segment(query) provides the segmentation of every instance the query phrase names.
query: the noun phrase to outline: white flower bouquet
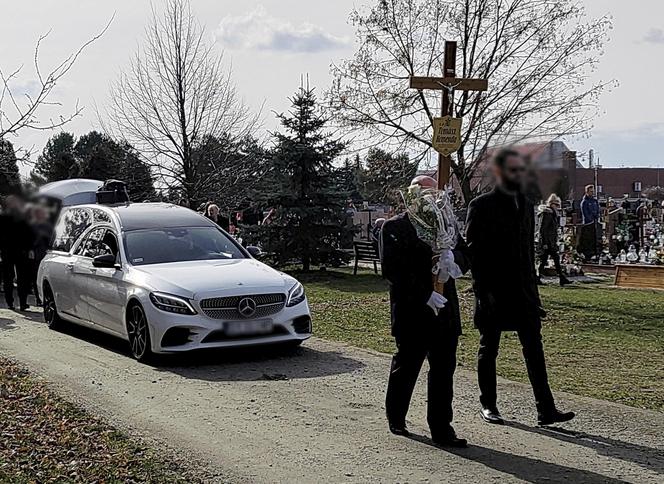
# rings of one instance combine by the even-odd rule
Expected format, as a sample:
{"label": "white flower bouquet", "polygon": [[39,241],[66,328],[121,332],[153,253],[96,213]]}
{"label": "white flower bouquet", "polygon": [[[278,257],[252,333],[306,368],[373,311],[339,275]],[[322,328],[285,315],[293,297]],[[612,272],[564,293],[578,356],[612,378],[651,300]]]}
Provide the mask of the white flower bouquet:
{"label": "white flower bouquet", "polygon": [[419,185],[411,185],[406,193],[402,193],[406,209],[420,239],[431,247],[433,252],[432,271],[435,291],[442,294],[444,283],[448,281],[450,277],[455,278],[461,276],[461,271],[455,262],[452,252],[456,244],[459,230],[455,214],[447,191],[428,188],[423,188]]}

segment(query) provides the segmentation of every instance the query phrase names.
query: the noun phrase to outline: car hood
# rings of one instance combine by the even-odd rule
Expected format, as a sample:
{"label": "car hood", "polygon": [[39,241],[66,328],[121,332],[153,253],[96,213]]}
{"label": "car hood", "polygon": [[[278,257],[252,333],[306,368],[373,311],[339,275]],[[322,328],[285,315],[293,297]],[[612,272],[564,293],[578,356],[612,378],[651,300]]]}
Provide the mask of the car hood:
{"label": "car hood", "polygon": [[149,287],[152,291],[159,291],[196,299],[208,297],[217,297],[221,295],[235,295],[253,293],[287,292],[296,281],[291,277],[279,272],[260,262],[253,259],[236,259],[234,260],[217,260],[182,262],[150,265],[135,267],[137,277],[143,279],[141,285]]}

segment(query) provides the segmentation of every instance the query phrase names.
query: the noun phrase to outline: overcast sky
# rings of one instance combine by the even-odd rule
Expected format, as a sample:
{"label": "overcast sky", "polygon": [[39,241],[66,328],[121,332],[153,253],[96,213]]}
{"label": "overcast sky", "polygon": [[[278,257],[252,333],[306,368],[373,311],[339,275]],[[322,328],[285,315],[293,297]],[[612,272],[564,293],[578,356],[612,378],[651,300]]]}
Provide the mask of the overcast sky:
{"label": "overcast sky", "polygon": [[[235,79],[243,96],[255,108],[266,102],[265,127],[272,129],[275,125],[273,112],[288,109],[287,99],[299,85],[301,73],[308,73],[312,83],[321,93],[330,83],[329,66],[331,62],[351,56],[353,52],[353,31],[346,21],[354,4],[361,5],[368,0],[192,0],[193,8],[218,46],[232,63]],[[34,44],[39,35],[52,30],[44,44],[41,57],[44,69],[70,53],[100,29],[115,14],[108,32],[85,52],[65,79],[59,84],[54,99],[63,104],[50,110],[45,116],[69,112],[78,102],[85,107],[83,115],[64,128],[79,135],[97,126],[95,104],[102,108],[107,98],[109,85],[137,48],[149,15],[150,6],[148,0],[0,0],[0,67],[5,73],[25,63],[22,79],[16,90],[29,92],[34,85],[34,71],[31,67]],[[664,166],[664,0],[584,0],[590,16],[609,14],[614,16],[614,29],[596,78],[604,80],[617,79],[620,84],[614,91],[605,95],[601,101],[603,113],[596,121],[590,138],[566,140],[570,148],[582,152],[594,147],[603,165],[620,166]],[[16,145],[41,149],[52,132],[24,131],[20,136],[11,140]]]}

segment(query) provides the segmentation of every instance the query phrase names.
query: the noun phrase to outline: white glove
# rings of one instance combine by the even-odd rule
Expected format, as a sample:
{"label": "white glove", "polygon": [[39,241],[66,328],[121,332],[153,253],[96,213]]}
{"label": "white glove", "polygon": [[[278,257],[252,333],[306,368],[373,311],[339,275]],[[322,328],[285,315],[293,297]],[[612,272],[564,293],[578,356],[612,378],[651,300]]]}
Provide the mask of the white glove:
{"label": "white glove", "polygon": [[431,295],[427,303],[428,306],[432,308],[436,316],[439,314],[440,309],[444,308],[448,300],[442,295],[434,291]]}
{"label": "white glove", "polygon": [[438,279],[443,283],[447,282],[451,278],[456,279],[462,276],[462,271],[456,263],[454,257],[453,250],[448,249],[441,252],[436,271],[438,275]]}

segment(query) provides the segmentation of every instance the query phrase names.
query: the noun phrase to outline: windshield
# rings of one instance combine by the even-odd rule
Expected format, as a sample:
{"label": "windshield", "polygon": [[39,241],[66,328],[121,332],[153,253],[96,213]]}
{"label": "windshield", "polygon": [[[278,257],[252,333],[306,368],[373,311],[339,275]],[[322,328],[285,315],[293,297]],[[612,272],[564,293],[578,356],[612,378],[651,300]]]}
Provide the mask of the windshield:
{"label": "windshield", "polygon": [[215,227],[184,227],[130,231],[125,234],[125,242],[128,261],[134,265],[143,265],[189,261],[226,259],[242,259],[246,257],[237,244]]}

